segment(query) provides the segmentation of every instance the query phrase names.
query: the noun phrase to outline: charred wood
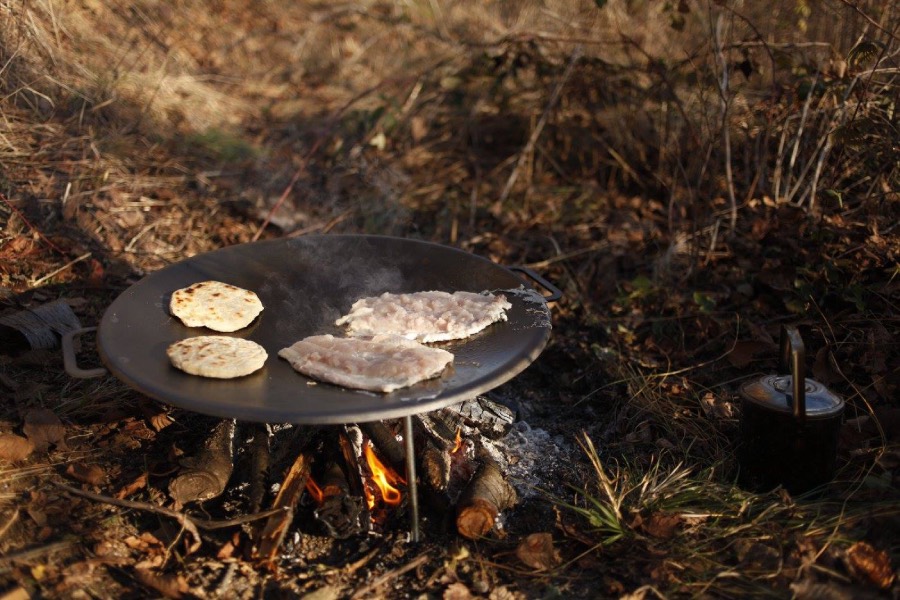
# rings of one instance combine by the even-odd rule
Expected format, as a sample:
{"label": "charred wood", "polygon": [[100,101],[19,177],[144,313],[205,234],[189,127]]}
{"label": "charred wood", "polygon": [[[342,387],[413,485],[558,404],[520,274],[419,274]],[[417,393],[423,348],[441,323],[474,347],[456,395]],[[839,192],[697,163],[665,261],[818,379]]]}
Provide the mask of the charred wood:
{"label": "charred wood", "polygon": [[456,519],[457,531],[463,536],[470,539],[476,539],[483,536],[492,530],[500,513],[514,506],[518,500],[515,491],[505,478],[497,464],[492,460],[486,458],[460,496],[457,506]]}
{"label": "charred wood", "polygon": [[276,514],[268,519],[257,537],[252,554],[253,559],[266,565],[271,566],[290,526],[294,517],[294,508],[303,492],[310,474],[311,466],[311,459],[301,452],[296,458],[287,473],[272,506],[273,509],[285,509],[283,513]]}
{"label": "charred wood", "polygon": [[427,485],[434,490],[444,492],[447,490],[450,481],[451,469],[451,454],[445,449],[437,447],[431,440],[427,440],[424,448],[421,452],[419,459],[420,470]]}
{"label": "charred wood", "polygon": [[466,426],[477,429],[481,435],[493,440],[500,439],[508,433],[516,419],[515,412],[502,404],[492,401],[482,395],[474,399],[468,400],[458,405],[442,409],[440,413],[449,413],[462,421]]}
{"label": "charred wood", "polygon": [[456,440],[458,429],[458,422],[454,422],[443,412],[436,412],[417,415],[413,417],[413,421],[418,427],[433,444],[442,450],[449,451],[453,449],[456,444]]}
{"label": "charred wood", "polygon": [[255,424],[250,427],[252,437],[249,442],[250,461],[249,485],[249,512],[254,513],[259,511],[265,496],[267,479],[270,465],[270,444],[271,430],[267,425]]}
{"label": "charred wood", "polygon": [[267,425],[272,434],[269,441],[270,449],[270,472],[275,473],[287,472],[298,454],[305,451],[317,438],[324,428],[316,426],[285,424]]}
{"label": "charred wood", "polygon": [[222,494],[232,474],[234,466],[234,441],[237,421],[231,419],[219,421],[196,454],[182,459],[180,472],[169,482],[169,493],[178,505],[215,498]]}
{"label": "charred wood", "polygon": [[368,531],[369,523],[369,515],[352,440],[342,433],[338,438],[338,448],[334,448],[334,444],[329,445],[321,478],[321,496],[318,507],[314,511],[314,517],[325,529],[331,537],[342,539]]}
{"label": "charred wood", "polygon": [[402,473],[405,468],[405,451],[401,442],[397,440],[396,436],[385,422],[380,421],[359,424],[360,429],[370,440],[380,455],[388,462],[389,466],[397,472]]}
{"label": "charred wood", "polygon": [[364,478],[370,475],[358,459],[362,456],[363,438],[361,430],[356,426],[346,426],[338,436],[340,451],[347,469],[348,484],[350,493],[364,498],[365,493]]}

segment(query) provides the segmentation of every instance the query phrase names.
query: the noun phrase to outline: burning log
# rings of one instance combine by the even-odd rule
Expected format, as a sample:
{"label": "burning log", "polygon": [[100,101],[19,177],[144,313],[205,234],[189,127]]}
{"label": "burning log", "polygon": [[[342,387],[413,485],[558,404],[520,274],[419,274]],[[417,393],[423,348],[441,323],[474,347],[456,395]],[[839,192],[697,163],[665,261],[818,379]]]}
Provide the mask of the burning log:
{"label": "burning log", "polygon": [[207,500],[221,495],[232,475],[234,464],[234,450],[233,445],[237,422],[231,418],[219,422],[196,455],[180,460],[182,468],[180,473],[169,482],[169,493],[178,506],[191,502]]}
{"label": "burning log", "polygon": [[370,440],[379,452],[396,472],[402,472],[405,467],[405,450],[388,425],[381,421],[364,423],[359,425],[360,428]]}
{"label": "burning log", "polygon": [[346,435],[340,435],[339,440],[339,451],[335,450],[332,444],[321,478],[321,486],[312,485],[318,505],[314,512],[314,516],[333,538],[342,539],[368,531],[369,525],[369,511],[364,499],[364,488],[359,476],[358,461],[351,442]]}
{"label": "burning log", "polygon": [[493,528],[500,513],[512,507],[518,501],[515,491],[506,480],[496,462],[487,457],[460,496],[457,506],[457,514],[456,523],[458,532],[466,538],[476,539],[486,534]]}
{"label": "burning log", "polygon": [[447,450],[439,448],[432,442],[428,440],[424,449],[423,449],[419,459],[421,471],[426,482],[433,490],[443,492],[447,490],[449,485],[451,473],[451,455]]}
{"label": "burning log", "polygon": [[311,470],[311,459],[301,452],[297,457],[289,470],[273,503],[272,508],[284,508],[285,512],[274,515],[268,519],[257,537],[252,554],[252,559],[271,565],[293,520],[294,513],[293,509],[304,490]]}
{"label": "burning log", "polygon": [[466,401],[458,405],[442,409],[440,412],[454,415],[469,427],[476,428],[482,436],[495,440],[502,438],[508,433],[516,419],[516,415],[514,411],[503,405],[492,401],[482,396]]}

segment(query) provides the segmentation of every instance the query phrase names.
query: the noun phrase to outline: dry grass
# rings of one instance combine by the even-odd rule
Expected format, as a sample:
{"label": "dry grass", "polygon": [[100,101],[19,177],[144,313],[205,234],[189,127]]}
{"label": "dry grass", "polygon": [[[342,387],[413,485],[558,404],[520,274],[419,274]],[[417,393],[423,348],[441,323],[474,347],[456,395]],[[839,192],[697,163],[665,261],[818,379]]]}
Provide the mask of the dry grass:
{"label": "dry grass", "polygon": [[[560,543],[576,547],[559,581],[585,581],[584,589],[682,596],[785,596],[793,584],[857,584],[872,592],[847,565],[847,548],[866,538],[898,557],[896,541],[880,534],[897,523],[895,441],[880,423],[881,409],[896,407],[900,160],[897,109],[900,8],[873,0],[776,3],[607,1],[482,2],[434,0],[262,3],[228,0],[200,3],[0,0],[0,298],[24,305],[61,295],[88,298],[78,315],[94,321],[115,294],[141,274],[203,251],[264,237],[336,230],[413,236],[456,245],[505,263],[525,263],[549,272],[566,292],[538,388],[559,388],[560,404],[580,427],[591,413],[578,493],[564,500],[600,531],[564,529]],[[840,476],[819,498],[749,493],[734,487],[735,382],[754,369],[770,370],[765,351],[738,362],[739,343],[765,344],[785,321],[803,323],[816,373],[844,394],[861,431],[843,451]],[[95,386],[48,374],[41,393],[20,394],[18,410],[51,404],[71,427],[89,427],[124,407],[138,412],[139,400],[114,379]],[[23,487],[58,464],[1,471],[0,507],[12,507]],[[30,378],[37,367],[4,359],[0,368],[16,382]],[[25,530],[21,516],[0,519],[3,533]],[[9,431],[20,417],[10,407],[0,426]]]}

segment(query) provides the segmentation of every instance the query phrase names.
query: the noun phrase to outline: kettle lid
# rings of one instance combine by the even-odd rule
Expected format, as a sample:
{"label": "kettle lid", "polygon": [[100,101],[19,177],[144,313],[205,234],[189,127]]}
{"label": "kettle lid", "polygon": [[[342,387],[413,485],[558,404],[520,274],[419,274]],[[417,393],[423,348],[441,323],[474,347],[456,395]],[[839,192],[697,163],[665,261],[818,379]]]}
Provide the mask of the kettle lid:
{"label": "kettle lid", "polygon": [[[780,412],[791,413],[793,409],[792,387],[793,383],[793,375],[769,375],[746,382],[740,388],[741,395],[747,400],[766,408]],[[805,410],[807,417],[811,418],[832,416],[841,412],[844,406],[843,400],[820,383],[813,379],[805,378]]]}

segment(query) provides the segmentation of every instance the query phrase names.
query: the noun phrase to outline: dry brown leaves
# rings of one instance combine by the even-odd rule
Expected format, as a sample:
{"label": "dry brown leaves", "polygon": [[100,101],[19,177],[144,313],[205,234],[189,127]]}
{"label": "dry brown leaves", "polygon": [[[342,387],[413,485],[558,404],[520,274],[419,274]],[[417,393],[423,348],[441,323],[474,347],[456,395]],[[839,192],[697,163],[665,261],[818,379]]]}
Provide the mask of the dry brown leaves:
{"label": "dry brown leaves", "polygon": [[77,481],[93,486],[98,486],[105,482],[106,478],[106,472],[98,466],[94,465],[87,465],[80,463],[71,463],[66,470],[66,475]]}
{"label": "dry brown leaves", "polygon": [[548,571],[559,565],[562,561],[560,553],[554,546],[552,535],[549,533],[534,533],[527,536],[518,546],[516,550],[516,556],[524,563],[530,567],[538,571]]}
{"label": "dry brown leaves", "polygon": [[65,449],[65,439],[66,431],[65,427],[55,413],[48,409],[31,409],[25,415],[22,430],[35,447],[36,451],[41,452],[46,450],[51,446],[55,446],[60,449]]}
{"label": "dry brown leaves", "polygon": [[861,541],[853,544],[846,552],[846,561],[848,569],[856,579],[884,590],[890,588],[896,577],[889,555],[883,550],[878,550],[866,542]]}
{"label": "dry brown leaves", "polygon": [[18,462],[24,460],[35,450],[35,444],[28,439],[11,433],[0,434],[0,459],[12,462]]}

